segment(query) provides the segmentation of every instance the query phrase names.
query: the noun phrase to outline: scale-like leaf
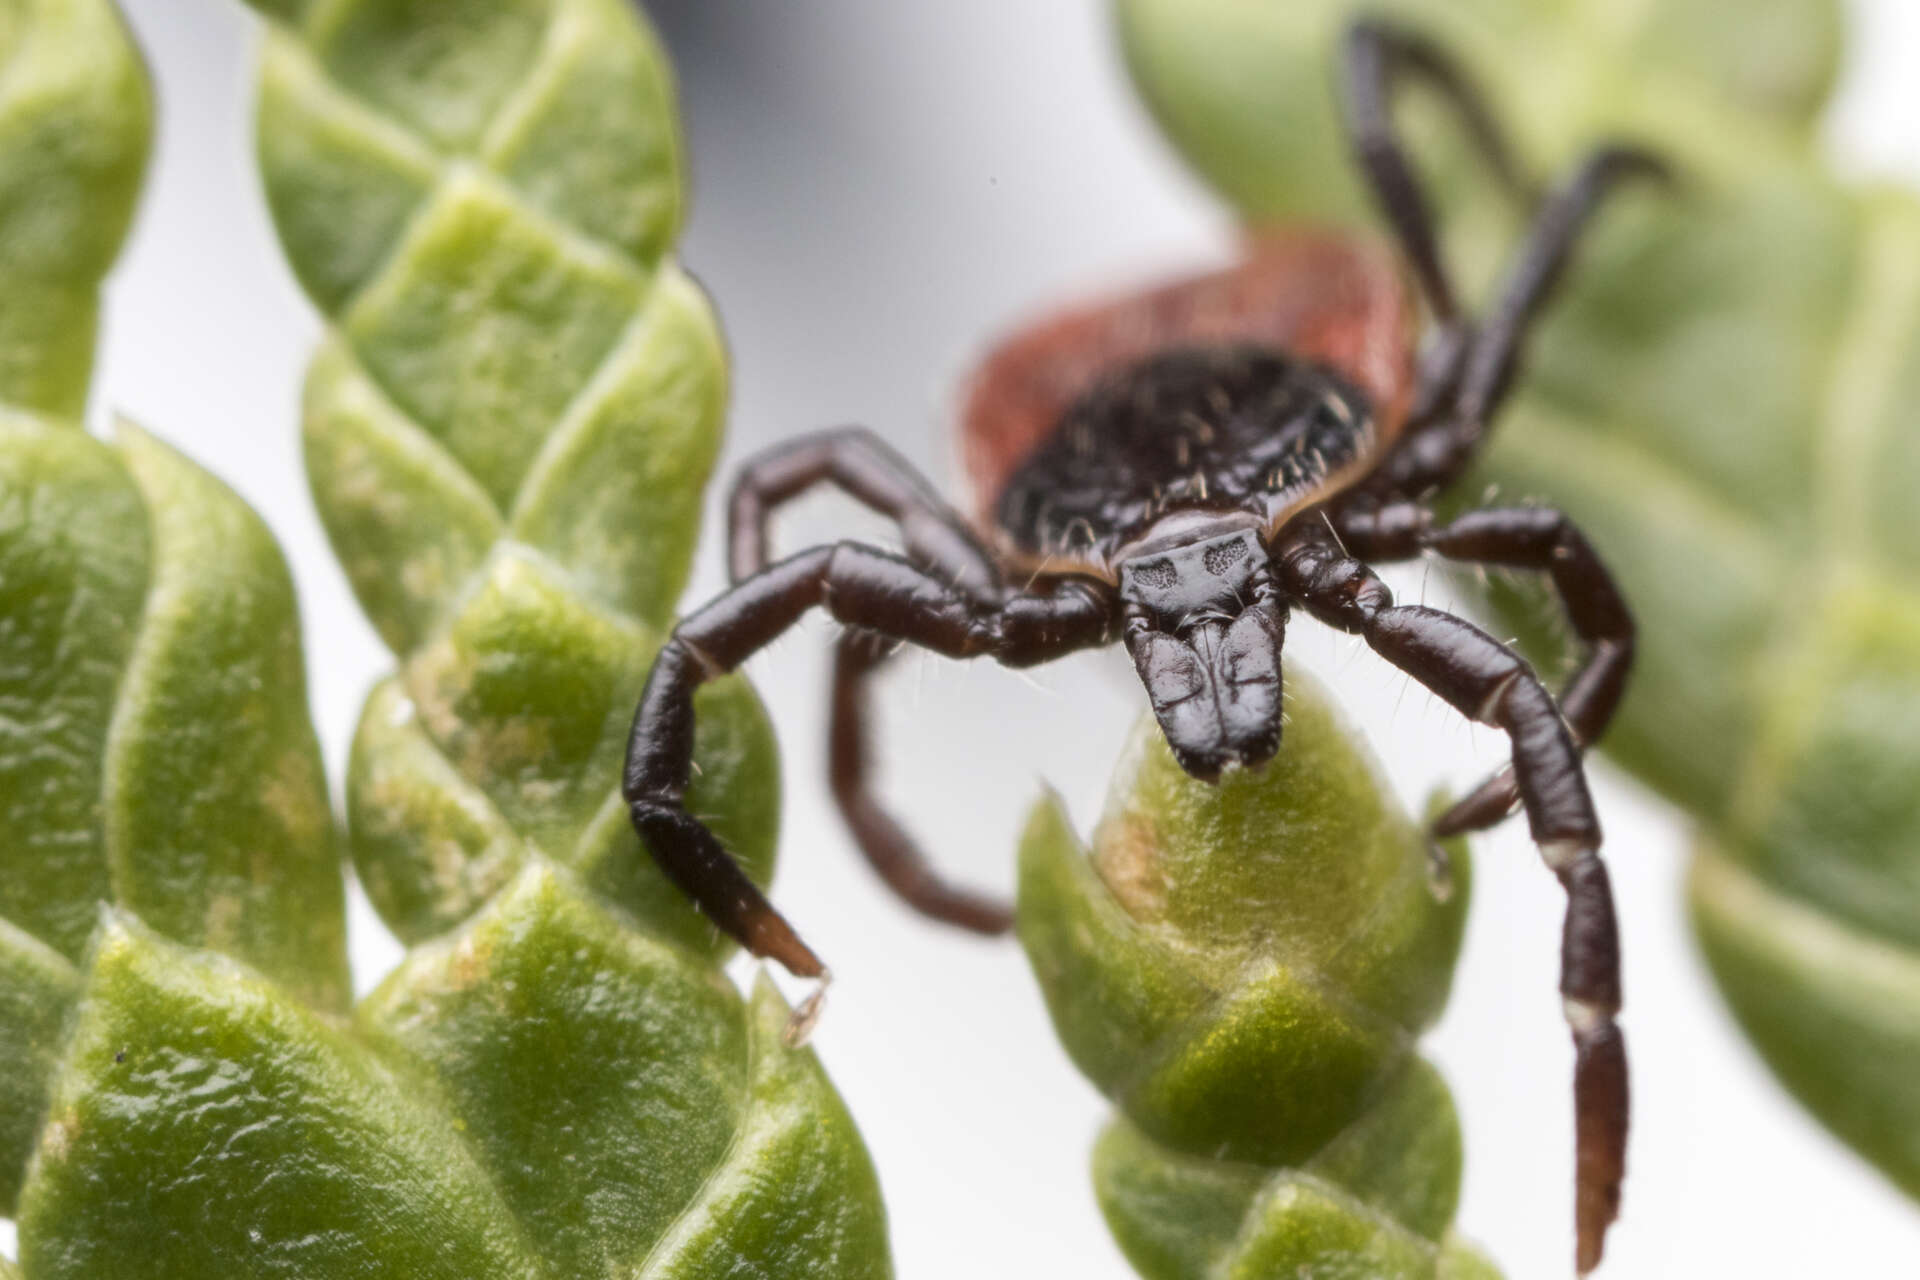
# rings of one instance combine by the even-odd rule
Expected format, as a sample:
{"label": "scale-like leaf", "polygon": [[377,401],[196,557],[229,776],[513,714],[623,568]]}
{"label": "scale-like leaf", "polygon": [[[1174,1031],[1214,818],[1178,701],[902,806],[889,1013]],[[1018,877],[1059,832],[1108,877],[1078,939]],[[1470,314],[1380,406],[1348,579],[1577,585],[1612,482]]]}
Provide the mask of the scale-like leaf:
{"label": "scale-like leaf", "polygon": [[780,1042],[789,1010],[767,985],[745,1002],[701,954],[651,938],[595,901],[564,871],[536,859],[459,930],[421,948],[361,1007],[354,1029],[340,1027],[228,959],[168,944],[125,915],[111,919],[95,942],[77,1026],[59,1074],[21,1213],[22,1265],[33,1280],[154,1280],[228,1274],[294,1274],[308,1280],[449,1277],[829,1277],[862,1280],[890,1276],[875,1175],[856,1133],[811,1053]]}
{"label": "scale-like leaf", "polygon": [[241,956],[316,1005],[343,1009],[347,996],[342,887],[318,751],[307,716],[296,608],[285,563],[263,525],[230,490],[162,444],[126,425],[111,446],[81,430],[99,284],[127,228],[146,155],[151,116],[145,74],[114,9],[95,0],[50,0],[0,18],[0,488],[0,1009],[0,1212],[12,1212],[82,974],[79,968],[103,901],[140,913],[165,936]]}
{"label": "scale-like leaf", "polygon": [[9,6],[0,23],[0,253],[0,407],[77,423],[85,403],[92,367],[100,282],[117,254],[132,214],[149,148],[152,113],[146,76],[116,10],[108,0],[38,0]]}
{"label": "scale-like leaf", "polygon": [[[619,0],[537,0],[447,7],[406,0],[348,0],[347,4],[276,6],[261,65],[258,141],[266,194],[290,264],[331,325],[308,376],[304,405],[308,474],[329,535],[366,612],[402,662],[367,704],[348,773],[350,836],[356,865],[384,919],[407,941],[424,940],[463,918],[535,854],[566,864],[660,932],[718,950],[718,934],[661,878],[628,826],[616,787],[626,726],[689,570],[704,487],[719,447],[726,399],[725,350],[705,295],[668,257],[683,213],[685,180],[670,72],[651,31]],[[730,677],[702,697],[693,805],[761,882],[771,875],[779,790],[770,729],[749,687]]]}
{"label": "scale-like leaf", "polygon": [[[364,608],[401,663],[370,697],[354,742],[346,793],[355,865],[384,919],[416,949],[360,1012],[362,1036],[435,1083],[437,1099],[550,1275],[700,1278],[743,1275],[882,1277],[890,1274],[879,1189],[856,1129],[812,1057],[779,1044],[788,1011],[769,985],[745,1002],[712,968],[721,936],[656,869],[635,835],[618,784],[630,719],[689,572],[705,484],[719,448],[727,391],[724,348],[707,298],[670,258],[686,190],[670,73],[651,31],[619,0],[518,0],[509,4],[350,0],[342,4],[277,6],[262,62],[258,131],[268,199],[291,266],[330,322],[303,397],[307,467],[323,520]],[[730,677],[702,690],[689,802],[761,883],[770,878],[780,795],[772,731],[749,685]]]}
{"label": "scale-like leaf", "polygon": [[543,1275],[537,1256],[449,1119],[417,1081],[381,1062],[333,1025],[230,961],[170,945],[125,916],[110,921],[95,944],[86,990],[23,1198],[20,1223],[22,1266],[29,1277],[182,1278],[237,1273],[410,1278]]}
{"label": "scale-like leaf", "polygon": [[1022,842],[1019,931],[1062,1039],[1074,1061],[1120,1111],[1094,1153],[1095,1188],[1120,1245],[1143,1275],[1170,1280],[1357,1274],[1415,1280],[1495,1274],[1449,1232],[1460,1188],[1461,1140],[1449,1091],[1413,1045],[1444,1005],[1461,936],[1470,878],[1464,847],[1454,848],[1451,893],[1437,890],[1424,833],[1395,804],[1378,767],[1316,681],[1292,667],[1286,673],[1288,723],[1279,756],[1262,771],[1230,773],[1215,787],[1181,771],[1151,718],[1141,723],[1089,847],[1082,843],[1053,799],[1036,807]]}
{"label": "scale-like leaf", "polygon": [[0,1033],[9,1101],[0,1115],[0,1188],[11,1205],[20,1167],[45,1104],[42,1091],[101,901],[117,903],[168,937],[241,957],[318,1007],[344,1009],[348,996],[342,880],[317,744],[307,714],[297,611],[285,562],[259,519],[224,486],[151,437],[123,425],[118,446],[106,446],[73,429],[24,420],[0,425],[0,704],[0,809],[6,813],[6,874],[0,877],[0,1000],[20,1008]]}

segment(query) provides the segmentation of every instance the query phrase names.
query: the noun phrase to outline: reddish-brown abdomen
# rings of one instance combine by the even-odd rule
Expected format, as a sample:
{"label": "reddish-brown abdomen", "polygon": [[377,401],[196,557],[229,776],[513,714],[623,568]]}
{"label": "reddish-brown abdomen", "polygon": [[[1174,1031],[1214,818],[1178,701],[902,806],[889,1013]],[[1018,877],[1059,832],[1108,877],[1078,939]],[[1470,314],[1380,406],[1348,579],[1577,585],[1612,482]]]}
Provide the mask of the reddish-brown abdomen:
{"label": "reddish-brown abdomen", "polygon": [[1006,480],[1055,427],[1069,406],[1103,375],[1161,351],[1217,343],[1268,345],[1337,371],[1365,392],[1374,407],[1378,446],[1390,445],[1404,416],[1412,385],[1412,320],[1410,295],[1389,251],[1372,241],[1334,233],[1297,231],[1268,234],[1249,243],[1244,259],[1233,267],[1067,312],[1027,328],[992,350],[969,384],[961,425],[963,455],[979,515],[986,520]]}

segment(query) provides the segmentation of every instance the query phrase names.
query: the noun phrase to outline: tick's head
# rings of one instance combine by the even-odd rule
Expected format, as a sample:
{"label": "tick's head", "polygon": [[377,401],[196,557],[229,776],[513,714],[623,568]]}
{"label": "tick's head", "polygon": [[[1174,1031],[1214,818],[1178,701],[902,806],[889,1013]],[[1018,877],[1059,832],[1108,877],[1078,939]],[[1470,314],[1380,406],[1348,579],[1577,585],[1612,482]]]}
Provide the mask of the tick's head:
{"label": "tick's head", "polygon": [[1211,782],[1229,765],[1257,766],[1272,758],[1280,741],[1282,694],[1280,658],[1286,612],[1272,584],[1266,553],[1255,528],[1240,526],[1220,532],[1216,521],[1182,534],[1154,539],[1120,559],[1120,591],[1127,617],[1126,641],[1161,727],[1178,762],[1191,775]]}

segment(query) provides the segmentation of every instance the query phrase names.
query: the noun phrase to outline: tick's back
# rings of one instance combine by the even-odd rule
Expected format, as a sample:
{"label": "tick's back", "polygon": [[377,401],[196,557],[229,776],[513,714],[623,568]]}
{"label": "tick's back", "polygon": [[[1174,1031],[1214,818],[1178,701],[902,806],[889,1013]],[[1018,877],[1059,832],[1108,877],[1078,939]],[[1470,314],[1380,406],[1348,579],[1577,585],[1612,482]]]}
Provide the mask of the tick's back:
{"label": "tick's back", "polygon": [[1057,436],[1068,416],[1098,388],[1157,355],[1203,348],[1253,347],[1333,371],[1369,403],[1377,448],[1391,443],[1399,429],[1411,388],[1412,305],[1392,254],[1367,238],[1299,230],[1265,235],[1246,259],[1232,268],[1054,318],[1019,334],[990,353],[970,387],[962,424],[962,450],[974,491],[977,519],[1006,540],[1014,531],[999,529],[1003,498],[1017,473]]}
{"label": "tick's back", "polygon": [[1370,458],[1375,433],[1371,409],[1362,391],[1329,369],[1272,348],[1236,343],[1177,348],[1105,373],[1064,412],[1055,428],[1009,476],[993,511],[994,521],[1012,551],[1037,563],[1110,565],[1115,551],[1142,536],[1158,517],[1180,510],[1248,510],[1272,522],[1340,485]]}

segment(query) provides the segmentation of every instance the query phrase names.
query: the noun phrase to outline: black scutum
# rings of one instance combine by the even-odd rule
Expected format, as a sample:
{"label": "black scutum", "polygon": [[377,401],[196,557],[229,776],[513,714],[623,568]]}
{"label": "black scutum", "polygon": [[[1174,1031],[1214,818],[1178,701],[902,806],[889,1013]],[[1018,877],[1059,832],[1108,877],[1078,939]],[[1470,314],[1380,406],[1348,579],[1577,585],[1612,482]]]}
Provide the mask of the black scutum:
{"label": "black scutum", "polygon": [[1363,394],[1333,372],[1272,349],[1235,345],[1181,349],[1152,357],[1099,381],[1064,414],[1056,430],[1014,471],[996,505],[996,520],[1018,550],[1036,556],[1061,555],[1105,560],[1160,516],[1173,510],[1263,510],[1273,496],[1307,495],[1362,457],[1369,445],[1372,419]]}

